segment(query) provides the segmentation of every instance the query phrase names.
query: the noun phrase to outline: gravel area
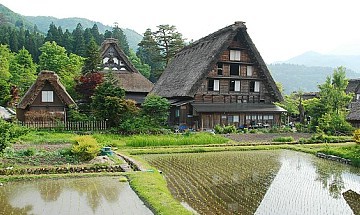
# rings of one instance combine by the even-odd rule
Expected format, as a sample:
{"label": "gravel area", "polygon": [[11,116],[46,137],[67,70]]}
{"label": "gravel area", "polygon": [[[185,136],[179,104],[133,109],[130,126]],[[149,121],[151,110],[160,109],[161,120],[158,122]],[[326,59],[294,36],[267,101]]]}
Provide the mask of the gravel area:
{"label": "gravel area", "polygon": [[287,137],[291,136],[296,140],[300,139],[301,138],[309,138],[313,135],[309,133],[256,133],[254,134],[248,133],[246,134],[229,134],[223,135],[226,137],[237,142],[242,142],[246,143],[255,142],[271,142],[272,140],[273,139],[277,137]]}

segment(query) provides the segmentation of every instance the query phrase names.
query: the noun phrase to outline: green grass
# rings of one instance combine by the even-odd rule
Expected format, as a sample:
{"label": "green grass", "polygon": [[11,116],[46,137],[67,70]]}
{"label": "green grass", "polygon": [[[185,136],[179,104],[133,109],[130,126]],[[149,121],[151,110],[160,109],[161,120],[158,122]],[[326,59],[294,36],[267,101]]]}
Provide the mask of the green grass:
{"label": "green grass", "polygon": [[294,140],[295,139],[291,136],[287,136],[289,137],[277,137],[273,138],[272,142],[293,142]]}
{"label": "green grass", "polygon": [[167,187],[166,180],[161,174],[156,171],[152,172],[139,172],[128,174],[130,181],[130,185],[140,198],[144,200],[149,208],[156,214],[160,214],[169,215],[175,214],[179,215],[192,214],[192,213],[184,208],[178,201],[174,199]]}
{"label": "green grass", "polygon": [[358,145],[347,146],[331,147],[324,147],[324,148],[319,150],[319,152],[321,152],[327,154],[335,155],[344,158],[349,159],[352,161],[352,165],[360,167],[360,144],[356,144]]}
{"label": "green grass", "polygon": [[49,132],[46,132],[32,131],[27,134],[22,136],[17,139],[17,142],[25,143],[38,144],[42,144],[46,143],[48,144],[55,143],[53,144],[64,143],[74,143],[73,137],[79,136],[73,133]]}
{"label": "green grass", "polygon": [[133,147],[141,147],[163,146],[186,145],[193,145],[216,144],[221,144],[230,141],[226,138],[221,136],[208,133],[184,133],[186,134],[181,134],[159,135],[139,135],[124,137],[123,140],[126,144],[126,146]]}

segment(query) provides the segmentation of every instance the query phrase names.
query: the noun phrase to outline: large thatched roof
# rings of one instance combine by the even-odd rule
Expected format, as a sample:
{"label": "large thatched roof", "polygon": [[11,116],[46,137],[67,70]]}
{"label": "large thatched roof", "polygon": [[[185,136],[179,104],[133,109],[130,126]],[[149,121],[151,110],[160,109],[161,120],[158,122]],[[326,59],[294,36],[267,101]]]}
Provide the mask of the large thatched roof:
{"label": "large thatched roof", "polygon": [[249,51],[253,54],[256,61],[263,73],[270,88],[270,92],[273,93],[276,100],[281,101],[282,97],[266,65],[247,32],[244,22],[235,22],[235,24],[228,26],[213,33],[183,48],[174,58],[169,64],[154,87],[152,92],[161,96],[169,98],[174,97],[194,97],[198,89],[198,88],[219,59],[221,54],[229,47],[235,36],[241,35],[244,39]]}
{"label": "large thatched roof", "polygon": [[[121,67],[119,64],[113,63],[112,64],[106,63],[102,66],[106,67],[110,67],[109,69],[113,69],[111,67],[116,67],[117,70],[112,70],[113,74],[119,81],[119,86],[127,92],[143,92],[147,93],[151,91],[154,85],[154,84],[144,77],[134,66],[122,50],[118,45],[117,40],[113,38],[108,38],[102,43],[100,51],[102,59],[116,57],[122,63]],[[107,73],[105,72],[109,72],[105,70],[101,72]]]}
{"label": "large thatched roof", "polygon": [[22,98],[17,107],[18,108],[22,109],[26,109],[27,106],[32,104],[42,90],[46,83],[48,83],[53,87],[54,91],[65,105],[69,106],[70,105],[76,105],[76,104],[69,94],[67,92],[65,88],[61,83],[58,76],[55,72],[51,71],[41,71],[38,76],[36,81],[35,82],[28,90]]}
{"label": "large thatched roof", "polygon": [[350,109],[349,113],[346,118],[347,120],[354,121],[359,121],[360,119],[360,102],[352,102],[351,104],[350,102],[349,109]]}

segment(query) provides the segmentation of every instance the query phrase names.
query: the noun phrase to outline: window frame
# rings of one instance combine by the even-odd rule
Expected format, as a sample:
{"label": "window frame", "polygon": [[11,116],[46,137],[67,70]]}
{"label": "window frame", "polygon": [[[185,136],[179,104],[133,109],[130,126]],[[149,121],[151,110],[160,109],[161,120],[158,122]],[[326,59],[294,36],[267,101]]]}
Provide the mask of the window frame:
{"label": "window frame", "polygon": [[54,91],[50,90],[45,90],[41,91],[41,102],[48,103],[53,103],[54,101]]}
{"label": "window frame", "polygon": [[241,52],[240,50],[230,49],[229,58],[230,61],[241,61]]}

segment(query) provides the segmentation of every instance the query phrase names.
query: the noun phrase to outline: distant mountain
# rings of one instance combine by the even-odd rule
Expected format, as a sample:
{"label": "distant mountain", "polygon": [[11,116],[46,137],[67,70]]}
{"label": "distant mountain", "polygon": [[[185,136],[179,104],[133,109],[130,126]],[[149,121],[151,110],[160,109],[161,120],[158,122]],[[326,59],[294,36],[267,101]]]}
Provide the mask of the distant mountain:
{"label": "distant mountain", "polygon": [[[84,29],[87,28],[92,28],[95,23],[98,27],[100,33],[104,33],[107,30],[112,30],[112,26],[105,25],[99,22],[83,18],[67,18],[59,19],[54,17],[46,16],[25,16],[26,19],[33,23],[37,25],[38,29],[42,32],[47,33],[49,27],[52,22],[57,26],[61,26],[64,32],[67,28],[71,32],[73,31],[72,30],[76,28],[77,24],[80,23]],[[141,35],[133,30],[129,29],[122,29],[127,39],[130,48],[136,51],[138,47],[138,42],[139,44],[142,39],[142,35]]]}
{"label": "distant mountain", "polygon": [[24,26],[25,29],[32,30],[34,29],[34,24],[30,22],[24,17],[21,15],[14,12],[5,6],[1,4],[0,5],[0,15],[4,22],[11,26],[15,27],[19,27]]}
{"label": "distant mountain", "polygon": [[[76,27],[79,22],[85,28],[91,28],[96,23],[98,27],[100,32],[103,33],[107,30],[112,30],[113,27],[102,24],[102,23],[83,18],[69,18],[59,19],[54,17],[46,16],[23,16],[12,11],[4,5],[0,4],[0,14],[5,20],[9,24],[16,27],[24,26],[26,29],[33,30],[35,24],[39,31],[46,34],[48,30],[50,25],[52,22],[57,26],[61,26],[64,32],[67,28],[71,32]],[[130,48],[136,51],[138,47],[138,43],[142,40],[142,37],[143,36],[131,29],[122,29],[126,37]]]}
{"label": "distant mountain", "polygon": [[[309,92],[320,91],[317,87],[319,84],[323,84],[328,76],[332,75],[334,68],[329,67],[311,66],[298,65],[285,63],[272,64],[267,65],[275,81],[282,83],[284,90],[284,94],[289,94],[294,91],[298,91],[301,90],[305,92]],[[347,78],[360,78],[360,74],[348,69],[347,68],[346,73]]]}
{"label": "distant mountain", "polygon": [[302,65],[310,66],[331,67],[335,68],[341,66],[342,66],[360,73],[360,55],[341,55],[327,54],[323,54],[311,51],[309,51],[285,61],[279,63],[297,64]]}

